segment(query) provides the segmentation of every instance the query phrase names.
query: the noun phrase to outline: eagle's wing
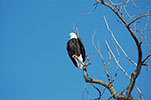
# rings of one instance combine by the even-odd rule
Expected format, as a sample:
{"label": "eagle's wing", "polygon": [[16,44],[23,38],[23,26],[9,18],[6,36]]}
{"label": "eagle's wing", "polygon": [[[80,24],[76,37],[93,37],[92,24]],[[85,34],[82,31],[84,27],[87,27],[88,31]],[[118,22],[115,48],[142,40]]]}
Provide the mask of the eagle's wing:
{"label": "eagle's wing", "polygon": [[85,49],[82,41],[79,36],[78,39],[81,51],[83,60],[84,63],[85,60],[85,55],[86,57],[85,53]]}

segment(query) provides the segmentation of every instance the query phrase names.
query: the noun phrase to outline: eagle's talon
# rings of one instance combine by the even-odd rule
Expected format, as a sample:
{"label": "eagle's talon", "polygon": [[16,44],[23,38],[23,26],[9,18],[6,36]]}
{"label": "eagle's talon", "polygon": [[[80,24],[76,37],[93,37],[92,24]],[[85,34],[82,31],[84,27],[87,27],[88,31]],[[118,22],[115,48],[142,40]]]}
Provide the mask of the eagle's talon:
{"label": "eagle's talon", "polygon": [[74,57],[78,58],[77,55],[73,54],[75,55],[72,55],[72,58],[76,58]]}

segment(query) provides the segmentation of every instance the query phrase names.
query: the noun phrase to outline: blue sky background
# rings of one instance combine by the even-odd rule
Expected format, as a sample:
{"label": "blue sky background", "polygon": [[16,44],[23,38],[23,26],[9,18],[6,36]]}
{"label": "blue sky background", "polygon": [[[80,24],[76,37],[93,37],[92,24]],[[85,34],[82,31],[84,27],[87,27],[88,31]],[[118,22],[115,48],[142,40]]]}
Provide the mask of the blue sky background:
{"label": "blue sky background", "polygon": [[[129,56],[131,58],[137,63],[137,56],[136,47],[130,35],[126,29],[122,24],[117,21],[118,19],[108,8],[99,5],[97,9],[90,15],[81,16],[80,14],[86,13],[90,11],[94,8],[93,3],[95,3],[95,0],[66,0],[62,1],[52,0],[0,0],[0,100],[69,100],[82,100],[82,94],[86,85],[91,97],[94,98],[98,96],[97,91],[90,85],[85,82],[82,74],[82,70],[75,68],[72,63],[67,54],[66,47],[66,43],[69,38],[69,33],[73,31],[73,24],[79,28],[80,34],[86,49],[86,51],[92,63],[88,68],[88,72],[90,77],[101,79],[107,81],[103,65],[99,56],[92,45],[92,40],[91,40],[94,30],[98,28],[95,38],[95,42],[97,45],[97,40],[99,40],[100,48],[106,62],[108,59],[108,55],[105,43],[106,39],[109,43],[117,58],[117,54],[112,41],[110,34],[107,30],[103,17],[105,15],[111,30],[112,30],[123,48]],[[150,75],[151,77],[151,68],[148,72],[145,67],[142,67],[141,75],[138,78],[136,84],[141,90],[143,94],[144,100],[148,100],[151,99],[150,92],[151,88],[150,83],[151,85]],[[119,70],[117,78],[114,84],[116,90],[119,93],[126,88],[130,80],[125,76],[121,70]],[[129,76],[131,72],[135,70],[135,66],[130,63],[125,57],[119,49],[120,53],[120,65],[128,72]],[[150,0],[142,1],[144,0],[136,0],[138,1],[137,5],[145,12],[147,11],[146,8],[151,4]],[[113,77],[117,66],[112,57],[111,63],[108,68],[108,69]],[[151,27],[151,22],[149,22],[148,27],[145,34],[148,38],[148,41],[151,46],[151,41],[150,39],[151,35],[150,31]],[[149,51],[144,39],[143,48],[143,59],[149,52]],[[132,5],[128,5],[132,8],[127,10],[132,12],[129,13],[138,15],[142,13],[139,13]],[[106,90],[101,100],[107,100],[110,96],[109,90]],[[137,23],[138,28],[144,27],[146,20],[144,17],[138,25]],[[134,89],[132,96],[139,98],[139,95],[136,89]],[[84,93],[84,100],[88,100],[88,97],[86,93]],[[97,85],[103,92],[104,87]],[[151,63],[149,60],[149,69],[151,65]],[[138,37],[141,36],[137,33]],[[128,18],[127,21],[131,21]]]}

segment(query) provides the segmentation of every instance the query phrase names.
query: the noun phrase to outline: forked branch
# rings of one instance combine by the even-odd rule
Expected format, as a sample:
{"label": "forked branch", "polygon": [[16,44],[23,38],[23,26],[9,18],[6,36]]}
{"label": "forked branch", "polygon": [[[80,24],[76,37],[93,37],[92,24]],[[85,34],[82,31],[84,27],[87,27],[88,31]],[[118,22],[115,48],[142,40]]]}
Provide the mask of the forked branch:
{"label": "forked branch", "polygon": [[105,87],[110,91],[111,95],[113,95],[113,98],[118,100],[122,99],[123,100],[135,100],[135,99],[131,97],[127,97],[124,95],[118,94],[114,88],[112,84],[109,84],[106,82],[105,81],[92,78],[89,77],[87,71],[86,67],[84,67],[83,70],[83,75],[85,79],[85,81],[89,83],[93,83],[101,85]]}
{"label": "forked branch", "polygon": [[[96,8],[98,4],[99,4],[103,5],[107,7],[119,18],[122,23],[126,28],[130,34],[136,45],[137,49],[138,56],[137,63],[136,63],[130,59],[124,50],[120,45],[116,39],[113,33],[110,29],[105,17],[104,18],[107,28],[107,29],[111,34],[111,36],[116,44],[120,49],[129,61],[135,65],[136,67],[136,68],[131,74],[131,76],[129,76],[127,72],[122,68],[111,49],[110,48],[107,42],[108,41],[105,41],[108,48],[110,52],[118,66],[125,74],[130,80],[130,82],[125,90],[126,92],[126,94],[118,94],[114,88],[110,77],[107,70],[108,63],[106,64],[104,60],[100,50],[98,49],[94,43],[94,38],[95,32],[92,38],[92,43],[95,49],[100,56],[103,63],[104,67],[109,83],[105,82],[105,81],[89,77],[87,71],[87,66],[90,64],[84,64],[83,71],[83,75],[85,79],[86,82],[91,83],[99,84],[99,85],[103,86],[109,90],[111,94],[111,98],[113,97],[114,99],[121,100],[136,100],[131,95],[133,88],[136,87],[140,94],[141,100],[143,100],[142,94],[138,87],[135,84],[135,82],[141,71],[142,64],[143,65],[147,65],[146,62],[149,58],[150,56],[151,58],[151,53],[149,53],[143,60],[142,57],[142,47],[141,47],[143,40],[144,31],[145,31],[148,24],[148,16],[151,16],[151,14],[145,14],[144,13],[141,9],[137,7],[133,0],[132,1],[133,4],[135,8],[136,8],[141,12],[144,14],[142,15],[135,18],[130,15],[129,14],[125,8],[127,6],[126,4],[131,0],[126,0],[125,2],[121,1],[121,3],[117,4],[113,3],[111,0],[107,0],[107,3],[102,0],[95,0],[97,1],[96,6]],[[142,17],[147,17],[147,19],[145,27],[142,31],[142,29],[140,29],[141,34],[141,38],[140,42],[138,38],[136,35],[136,24]],[[123,5],[124,7],[125,12],[131,19],[131,21],[129,22],[126,21],[122,11]],[[134,29],[133,29],[130,27],[133,23],[134,25]],[[94,10],[96,9],[95,7]],[[92,11],[93,13],[93,10]],[[77,32],[78,34],[78,31]],[[151,52],[151,49],[150,50]]]}
{"label": "forked branch", "polygon": [[117,11],[112,7],[113,6],[107,3],[103,3],[97,0],[97,2],[98,2],[103,5],[106,6],[112,10],[123,23],[129,32],[131,36],[134,40],[137,47],[138,54],[138,58],[136,70],[131,74],[130,84],[128,86],[126,93],[127,93],[127,97],[131,97],[131,93],[135,84],[136,79],[140,73],[142,64],[142,50],[141,45],[136,35],[136,33],[135,35],[133,31],[129,26],[129,25],[123,17],[124,16],[122,16],[117,12],[119,11]]}

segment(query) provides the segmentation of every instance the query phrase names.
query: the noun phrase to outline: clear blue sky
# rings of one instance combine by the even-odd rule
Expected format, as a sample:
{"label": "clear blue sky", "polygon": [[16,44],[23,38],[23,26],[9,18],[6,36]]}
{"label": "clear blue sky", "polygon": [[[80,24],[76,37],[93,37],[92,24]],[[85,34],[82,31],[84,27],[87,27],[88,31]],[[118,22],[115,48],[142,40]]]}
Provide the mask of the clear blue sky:
{"label": "clear blue sky", "polygon": [[[111,28],[121,45],[132,59],[137,62],[137,54],[135,45],[127,30],[123,26],[123,25],[117,22],[117,18],[110,10],[103,6],[99,6],[91,15],[83,16],[79,15],[82,13],[86,13],[93,9],[92,3],[95,3],[95,0],[61,0],[62,1],[54,0],[0,0],[0,100],[82,100],[82,94],[84,90],[85,84],[89,92],[91,97],[94,98],[98,96],[96,90],[90,85],[85,83],[82,73],[82,71],[74,67],[72,63],[67,54],[66,47],[66,43],[69,38],[69,33],[73,31],[73,24],[79,28],[80,34],[85,46],[87,54],[88,54],[92,63],[93,64],[89,66],[88,70],[90,77],[101,79],[107,81],[103,66],[99,57],[94,49],[92,45],[91,40],[94,30],[98,27],[95,39],[100,41],[100,47],[103,53],[105,61],[107,61],[108,57],[106,49],[105,40],[106,40],[112,45],[113,45],[110,34],[106,29],[105,23],[102,17],[105,15],[109,24]],[[148,100],[151,99],[150,95],[151,85],[150,87],[151,82],[150,78],[151,74],[151,70],[146,71],[145,67],[143,67],[140,75],[137,80],[136,85],[139,86],[144,96],[144,100]],[[119,94],[125,87],[130,82],[120,69],[117,78],[114,84],[115,88]],[[120,52],[121,60],[120,58],[120,63],[125,69],[129,74],[136,68],[132,64],[128,62],[124,55]],[[146,13],[146,8],[151,2],[150,0],[146,0],[146,3],[142,0],[138,0],[138,4]],[[150,31],[151,23],[149,23],[145,34],[148,38],[149,43],[151,46],[151,35]],[[109,67],[110,73],[113,74],[116,69],[116,65],[113,58]],[[147,55],[149,52],[146,44],[143,44],[143,54]],[[105,95],[104,93],[102,100],[105,100],[109,98],[109,93],[106,89]],[[133,93],[134,97],[138,97],[138,93],[135,88]],[[117,56],[114,46],[111,46],[114,52]],[[105,88],[97,85],[101,91]],[[84,94],[85,100],[88,100],[86,93]],[[144,25],[145,19],[143,19],[141,24]],[[137,9],[131,9],[134,13]],[[150,61],[149,63],[150,67],[151,65]]]}

